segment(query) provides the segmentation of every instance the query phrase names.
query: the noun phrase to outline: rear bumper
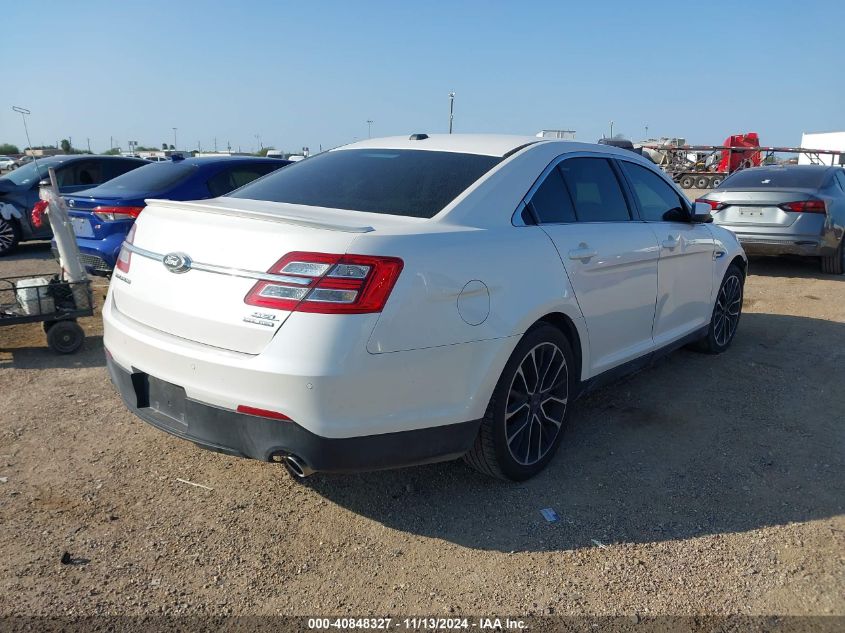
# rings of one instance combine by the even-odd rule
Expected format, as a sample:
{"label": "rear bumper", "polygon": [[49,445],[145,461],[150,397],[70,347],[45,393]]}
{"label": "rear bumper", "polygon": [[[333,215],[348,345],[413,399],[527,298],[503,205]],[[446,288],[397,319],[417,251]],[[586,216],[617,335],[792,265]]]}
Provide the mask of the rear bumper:
{"label": "rear bumper", "polygon": [[[479,422],[475,421],[407,431],[346,438],[328,438],[317,435],[292,421],[271,420],[209,405],[188,398],[182,388],[164,383],[163,387],[150,387],[151,382],[156,383],[156,379],[142,372],[125,370],[108,356],[107,363],[109,373],[126,406],[136,415],[156,428],[210,450],[241,457],[271,462],[276,455],[295,455],[312,470],[324,472],[349,472],[386,469],[454,459],[464,454],[471,446],[477,434]],[[166,405],[157,400],[162,393],[166,399]]]}
{"label": "rear bumper", "polygon": [[819,256],[825,253],[819,236],[812,237],[808,236],[792,236],[788,237],[769,235],[743,235],[737,232],[737,237],[745,252],[750,255],[782,255],[787,254],[807,256]]}

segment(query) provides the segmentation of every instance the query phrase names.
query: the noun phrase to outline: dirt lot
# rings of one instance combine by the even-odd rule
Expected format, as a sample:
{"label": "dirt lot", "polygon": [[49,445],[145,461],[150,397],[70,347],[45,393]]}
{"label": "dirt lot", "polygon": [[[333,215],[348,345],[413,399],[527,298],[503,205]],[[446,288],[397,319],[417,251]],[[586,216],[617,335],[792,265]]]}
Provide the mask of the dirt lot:
{"label": "dirt lot", "polygon": [[[459,462],[356,476],[314,476],[303,485],[292,481],[280,467],[208,453],[153,429],[126,413],[105,375],[100,323],[88,318],[86,350],[70,358],[50,354],[38,325],[0,328],[0,614],[477,614],[845,614],[845,439],[842,388],[845,383],[845,279],[821,275],[813,262],[753,259],[740,331],[731,350],[718,358],[681,350],[652,368],[581,400],[556,460],[540,477],[520,485],[482,478]],[[0,276],[35,272],[51,265],[46,247],[28,245],[16,256],[0,260]],[[547,524],[538,510],[552,506],[563,520]],[[180,483],[179,478],[202,484],[211,490]],[[73,564],[59,564],[66,550]]]}

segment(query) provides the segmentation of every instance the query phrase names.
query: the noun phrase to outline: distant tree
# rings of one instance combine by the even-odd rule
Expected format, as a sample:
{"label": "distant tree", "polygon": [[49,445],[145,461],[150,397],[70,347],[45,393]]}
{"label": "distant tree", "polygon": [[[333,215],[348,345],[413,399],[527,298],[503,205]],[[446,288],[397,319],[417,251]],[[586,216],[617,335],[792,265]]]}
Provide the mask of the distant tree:
{"label": "distant tree", "polygon": [[158,148],[156,147],[141,146],[137,146],[135,151],[158,151]]}
{"label": "distant tree", "polygon": [[168,148],[168,147],[167,143],[162,143],[161,149],[163,150],[167,150]]}
{"label": "distant tree", "polygon": [[175,147],[172,143],[171,145],[170,143],[169,148],[171,151],[175,151]]}
{"label": "distant tree", "polygon": [[63,152],[67,154],[71,152],[72,148],[69,140],[67,139],[62,139],[60,145]]}
{"label": "distant tree", "polygon": [[102,153],[104,154],[102,155],[119,155],[121,151],[120,148],[112,148]]}
{"label": "distant tree", "polygon": [[6,143],[2,143],[0,146],[0,154],[6,155],[7,154],[20,154],[19,147],[13,144]]}
{"label": "distant tree", "polygon": [[255,153],[256,156],[265,157],[270,150],[274,150],[276,148],[270,147],[263,147],[262,149]]}

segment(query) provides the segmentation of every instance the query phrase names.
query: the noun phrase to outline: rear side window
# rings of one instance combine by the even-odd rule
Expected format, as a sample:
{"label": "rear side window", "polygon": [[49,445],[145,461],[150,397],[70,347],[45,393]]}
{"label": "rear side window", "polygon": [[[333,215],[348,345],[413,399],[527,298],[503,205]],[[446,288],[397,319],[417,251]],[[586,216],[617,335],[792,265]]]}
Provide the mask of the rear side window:
{"label": "rear side window", "polygon": [[564,161],[558,166],[571,195],[578,221],[583,222],[606,222],[631,220],[629,211],[617,178],[609,162],[603,158],[572,158]]}
{"label": "rear side window", "polygon": [[57,170],[56,176],[59,187],[82,186],[94,186],[103,182],[102,165],[100,161],[92,160],[75,161],[64,168]]}
{"label": "rear side window", "polygon": [[682,221],[686,216],[685,205],[674,189],[659,176],[649,169],[626,161],[619,161],[629,180],[639,207],[642,219],[653,222],[666,221]]}
{"label": "rear side window", "polygon": [[825,169],[808,166],[798,166],[794,167],[768,168],[757,169],[753,168],[745,169],[735,173],[724,180],[718,189],[733,189],[746,187],[751,188],[768,188],[775,189],[784,187],[815,188],[821,187],[827,172]]}
{"label": "rear side window", "polygon": [[559,171],[556,167],[551,171],[532,197],[531,204],[538,219],[542,223],[561,223],[576,222],[575,212],[570,195]]}
{"label": "rear side window", "polygon": [[209,179],[207,184],[212,197],[222,196],[255,180],[278,168],[280,166],[262,165],[252,165],[250,166],[240,166],[226,169]]}
{"label": "rear side window", "polygon": [[501,161],[501,157],[424,150],[360,149],[327,152],[290,165],[233,193],[231,197],[280,202],[311,206],[424,218],[433,217],[476,181]]}
{"label": "rear side window", "polygon": [[115,159],[103,160],[103,169],[104,181],[107,181],[144,165],[143,163],[133,160]]}

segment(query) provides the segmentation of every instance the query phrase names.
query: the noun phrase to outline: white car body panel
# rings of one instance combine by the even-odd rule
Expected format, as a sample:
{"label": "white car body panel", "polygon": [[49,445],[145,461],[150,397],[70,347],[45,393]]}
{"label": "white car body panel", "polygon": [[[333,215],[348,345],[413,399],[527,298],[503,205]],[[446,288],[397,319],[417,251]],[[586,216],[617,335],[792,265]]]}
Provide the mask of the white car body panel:
{"label": "white car body panel", "polygon": [[[157,255],[186,252],[194,262],[243,271],[263,273],[289,251],[306,251],[399,257],[405,265],[382,312],[371,314],[317,314],[265,309],[270,325],[243,321],[257,310],[243,301],[256,279],[200,270],[173,275],[156,259],[133,254],[129,273],[115,273],[103,311],[105,346],[115,363],[128,372],[143,372],[183,388],[189,399],[231,412],[244,404],[286,414],[310,433],[329,438],[353,438],[454,424],[481,419],[504,366],[523,333],[547,314],[569,319],[576,334],[583,382],[697,331],[709,322],[715,293],[730,262],[744,253],[732,233],[708,224],[629,222],[515,226],[513,216],[544,169],[557,157],[572,152],[622,157],[649,166],[648,161],[611,147],[524,137],[443,135],[420,141],[398,138],[368,140],[335,151],[365,148],[426,149],[502,156],[517,149],[430,220],[230,198],[191,203],[150,200],[138,220],[134,246]],[[584,242],[597,251],[588,261],[569,257]],[[662,243],[674,237],[678,244],[670,249]]]}

